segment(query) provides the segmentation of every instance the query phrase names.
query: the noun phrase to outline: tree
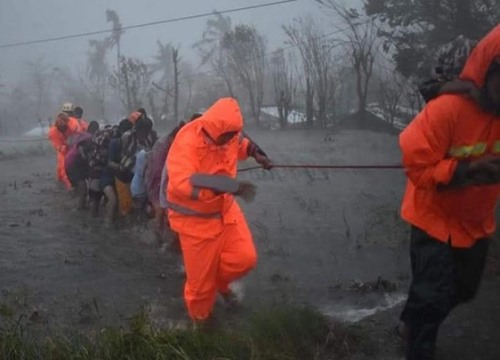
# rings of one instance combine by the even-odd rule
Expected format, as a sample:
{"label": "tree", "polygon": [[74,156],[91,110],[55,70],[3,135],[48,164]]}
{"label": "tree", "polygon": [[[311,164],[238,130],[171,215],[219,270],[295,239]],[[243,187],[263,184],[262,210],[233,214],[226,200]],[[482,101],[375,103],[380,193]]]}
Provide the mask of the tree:
{"label": "tree", "polygon": [[278,110],[280,127],[283,129],[287,127],[288,123],[288,116],[292,109],[293,99],[295,95],[297,87],[297,83],[290,65],[291,61],[291,57],[287,59],[283,49],[280,49],[275,52],[270,61],[270,71],[273,83],[274,100]]}
{"label": "tree", "polygon": [[236,75],[234,74],[234,70],[232,66],[230,66],[230,62],[228,54],[222,47],[217,49],[217,53],[210,59],[210,65],[214,74],[222,80],[225,87],[229,96],[236,97],[235,92],[235,84],[234,86]]}
{"label": "tree", "polygon": [[327,110],[330,99],[335,87],[331,77],[334,43],[330,40],[321,32],[318,24],[310,17],[296,19],[294,24],[283,27],[288,39],[288,43],[298,48],[303,65],[306,85],[306,122],[309,127],[313,125],[315,109],[314,108],[314,101],[317,105],[317,119],[320,126],[326,126]]}
{"label": "tree", "polygon": [[186,89],[185,94],[183,116],[184,120],[190,118],[194,111],[198,110],[193,108],[193,104],[192,102],[195,84],[195,80],[198,76],[196,75],[192,65],[188,62],[182,62],[180,68],[181,66],[180,73],[180,82],[184,84],[184,88]]}
{"label": "tree", "polygon": [[222,42],[222,48],[227,55],[228,65],[237,76],[243,87],[247,92],[251,115],[256,124],[260,125],[260,114],[264,96],[265,61],[266,45],[266,40],[264,36],[258,33],[254,27],[246,25],[238,25],[232,30],[224,35]]}
{"label": "tree", "polygon": [[365,0],[365,14],[376,16],[384,23],[385,27],[380,33],[385,40],[384,50],[391,55],[396,65],[396,69],[407,78],[413,77],[420,81],[429,77],[431,66],[434,60],[434,55],[440,46],[462,35],[467,39],[477,40],[484,36],[489,30],[497,24],[500,17],[500,0]]}
{"label": "tree", "polygon": [[396,73],[387,71],[380,80],[378,86],[379,104],[387,120],[393,125],[395,121],[402,112],[401,108],[402,108],[404,98],[405,88],[404,80],[399,77]]}
{"label": "tree", "polygon": [[153,83],[154,86],[162,92],[163,96],[162,112],[165,116],[169,116],[169,99],[171,95],[174,69],[173,60],[173,46],[169,43],[164,44],[157,40],[158,50],[155,56],[154,55],[155,62],[149,65],[151,75],[158,73],[160,73],[159,83]]}
{"label": "tree", "polygon": [[[28,128],[25,126],[31,122],[26,120],[33,119],[33,103],[29,95],[24,89],[27,87],[26,84],[18,84],[9,88],[9,92],[6,96],[6,102],[9,106],[3,110],[2,118],[7,119],[3,124],[3,132],[6,134],[20,134],[22,130]],[[39,109],[35,109],[36,112]]]}
{"label": "tree", "polygon": [[106,38],[102,40],[89,40],[90,49],[87,53],[87,66],[83,76],[80,77],[81,82],[92,96],[94,102],[98,103],[99,115],[101,120],[106,120],[106,114],[105,105],[109,72],[108,66],[106,60],[106,56],[112,45],[109,38]]}
{"label": "tree", "polygon": [[378,33],[378,26],[376,18],[372,16],[365,17],[356,9],[347,7],[343,5],[337,0],[315,0],[320,4],[334,12],[338,19],[340,19],[340,24],[336,21],[337,27],[341,25],[338,32],[343,32],[346,39],[343,41],[348,57],[356,75],[356,89],[358,100],[358,113],[363,117],[366,109],[369,86],[373,72],[373,68],[379,48]]}
{"label": "tree", "polygon": [[173,46],[169,43],[164,44],[157,40],[158,50],[155,56],[154,55],[155,62],[148,66],[150,67],[151,74],[160,73],[161,77],[160,80],[160,84],[165,85],[171,82],[173,73]]}
{"label": "tree", "polygon": [[39,58],[35,60],[27,62],[28,72],[29,77],[32,84],[32,88],[34,92],[36,112],[35,116],[38,118],[42,118],[43,114],[43,108],[50,108],[50,90],[55,72],[57,72],[58,68],[52,66],[44,63],[43,59]]}
{"label": "tree", "polygon": [[150,87],[148,91],[146,96],[147,96],[148,103],[152,118],[155,119],[160,119],[160,116],[158,108],[155,99],[156,92],[154,88]]}
{"label": "tree", "polygon": [[120,68],[114,71],[109,80],[111,86],[118,90],[118,84],[121,84],[120,99],[129,112],[134,110],[143,106],[143,102],[147,95],[151,85],[150,76],[147,65],[140,60],[129,57],[129,58],[122,56],[120,59]]}
{"label": "tree", "polygon": [[208,64],[215,75],[222,80],[229,96],[235,97],[235,87],[234,85],[236,76],[233,70],[229,65],[228,53],[223,49],[222,44],[225,35],[232,31],[232,22],[230,17],[226,17],[215,11],[213,17],[208,19],[206,25],[206,29],[202,35],[202,39],[194,44],[193,47],[198,50],[201,57],[201,66]]}
{"label": "tree", "polygon": [[[108,37],[106,41],[108,42],[110,49],[116,46],[117,52],[116,64],[117,68],[120,66],[121,48],[121,37],[124,32],[122,29],[122,25],[120,21],[117,13],[113,10],[107,9],[105,13],[107,22],[111,22],[113,25],[113,30],[112,34]],[[120,90],[120,84],[118,84],[118,93]]]}
{"label": "tree", "polygon": [[207,63],[212,59],[217,56],[217,51],[224,36],[232,30],[232,22],[230,17],[226,17],[214,10],[214,17],[207,20],[206,25],[206,30],[203,32],[202,39],[194,44],[193,47],[199,50],[202,57],[201,64],[203,65]]}
{"label": "tree", "polygon": [[180,76],[179,64],[181,60],[179,53],[179,48],[175,48],[172,52],[172,60],[174,69],[174,121],[177,122],[179,121],[179,74]]}

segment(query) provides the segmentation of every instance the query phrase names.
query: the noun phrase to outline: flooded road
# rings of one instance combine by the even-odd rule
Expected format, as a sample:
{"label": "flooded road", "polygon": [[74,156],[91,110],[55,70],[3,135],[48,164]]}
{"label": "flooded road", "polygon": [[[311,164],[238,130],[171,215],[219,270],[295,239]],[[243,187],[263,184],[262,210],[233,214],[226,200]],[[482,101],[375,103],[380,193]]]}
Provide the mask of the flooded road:
{"label": "flooded road", "polygon": [[[404,186],[402,170],[297,170],[277,169],[270,172],[259,170],[241,173],[241,178],[252,181],[259,187],[255,203],[242,205],[253,233],[259,256],[258,267],[244,281],[245,306],[256,307],[263,303],[287,302],[312,304],[327,314],[345,320],[356,320],[402,301],[408,274],[407,227],[399,220],[398,209]],[[151,318],[160,325],[186,318],[182,298],[183,280],[179,257],[157,243],[149,227],[121,224],[116,231],[103,229],[100,219],[91,218],[89,212],[76,212],[76,200],[54,181],[55,155],[50,154],[0,161],[0,197],[1,205],[0,243],[2,254],[0,261],[0,282],[2,301],[14,311],[34,318],[34,323],[51,329],[84,328],[121,324],[145,306],[151,311]],[[358,132],[345,133],[327,139],[319,132],[290,131],[286,133],[257,133],[254,137],[278,164],[396,164],[400,160],[395,136]]]}

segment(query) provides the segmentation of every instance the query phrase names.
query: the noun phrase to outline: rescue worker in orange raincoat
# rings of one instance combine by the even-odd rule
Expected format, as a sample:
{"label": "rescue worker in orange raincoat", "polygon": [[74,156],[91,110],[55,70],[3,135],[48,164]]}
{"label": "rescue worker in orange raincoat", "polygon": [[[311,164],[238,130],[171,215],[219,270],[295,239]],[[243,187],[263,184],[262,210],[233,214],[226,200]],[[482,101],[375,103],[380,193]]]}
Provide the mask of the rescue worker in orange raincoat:
{"label": "rescue worker in orange raincoat", "polygon": [[65,156],[68,150],[68,144],[67,142],[70,137],[80,132],[80,128],[77,123],[71,121],[66,112],[62,112],[57,115],[54,125],[51,126],[48,133],[48,137],[57,153],[57,169],[56,167],[57,180],[63,183],[67,189],[71,189],[72,186],[66,174],[65,167]]}
{"label": "rescue worker in orange raincoat", "polygon": [[[74,106],[74,104],[68,102],[63,104],[61,108],[61,112],[65,113],[68,117],[68,127],[71,129],[76,129],[76,133],[77,132],[87,131],[86,130],[88,126],[86,122],[85,121],[81,123],[80,121],[75,114],[76,109],[78,108]],[[83,111],[82,109],[82,113],[83,115]]]}
{"label": "rescue worker in orange raincoat", "polygon": [[478,99],[464,94],[441,95],[430,101],[424,109],[400,135],[400,143],[408,182],[402,206],[402,218],[412,225],[410,246],[412,270],[412,279],[407,302],[401,317],[408,330],[406,356],[410,360],[434,359],[435,344],[440,325],[453,308],[474,298],[481,280],[491,235],[495,232],[495,209],[500,189],[500,24],[480,41],[468,58],[459,79],[470,82],[477,88],[480,95]]}
{"label": "rescue worker in orange raincoat", "polygon": [[89,125],[87,121],[83,118],[83,111],[82,107],[78,106],[76,106],[73,111],[73,115],[72,117],[76,119],[78,121],[80,128],[81,131],[83,132],[88,130]]}
{"label": "rescue worker in orange raincoat", "polygon": [[229,284],[248,273],[256,264],[257,256],[251,234],[243,214],[234,196],[242,197],[246,201],[252,201],[256,192],[255,186],[250,183],[236,180],[237,162],[252,156],[268,170],[272,167],[271,161],[259,151],[257,146],[242,136],[243,121],[239,106],[234,98],[224,98],[219,100],[195,121],[186,124],[178,133],[169,151],[165,165],[168,178],[166,193],[168,205],[168,215],[171,228],[179,235],[187,278],[184,291],[185,302],[191,319],[196,322],[203,322],[210,317],[217,293],[221,294],[225,301],[230,305],[234,305],[237,300],[236,295],[229,289]]}

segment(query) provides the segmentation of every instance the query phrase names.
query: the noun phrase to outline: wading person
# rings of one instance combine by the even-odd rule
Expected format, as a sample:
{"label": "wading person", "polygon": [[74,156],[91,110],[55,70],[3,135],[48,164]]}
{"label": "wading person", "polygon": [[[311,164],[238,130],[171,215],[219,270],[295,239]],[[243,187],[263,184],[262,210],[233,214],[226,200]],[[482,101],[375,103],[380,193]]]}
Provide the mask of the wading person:
{"label": "wading person", "polygon": [[80,130],[79,126],[70,120],[69,116],[64,112],[62,112],[57,115],[54,124],[49,128],[48,137],[52,144],[57,154],[57,166],[56,170],[57,180],[63,183],[68,190],[72,188],[71,183],[68,178],[65,169],[65,157],[67,153],[70,137],[77,134]]}
{"label": "wading person", "polygon": [[[162,241],[168,228],[168,222],[166,216],[167,210],[166,201],[160,201],[165,199],[166,178],[165,169],[165,162],[170,148],[177,134],[187,122],[181,121],[168,135],[158,140],[154,145],[152,149],[151,155],[148,159],[145,172],[145,185],[148,198],[153,207],[155,216],[155,233],[158,241]],[[195,112],[189,121],[193,121],[202,115]]]}
{"label": "wading person", "polygon": [[150,119],[143,117],[139,117],[132,129],[124,133],[121,137],[121,150],[120,161],[117,173],[120,175],[115,178],[115,185],[118,197],[118,204],[121,216],[127,216],[133,209],[134,205],[130,187],[134,174],[137,153],[142,150],[151,149],[157,139],[157,135],[153,128],[153,124]]}
{"label": "wading person", "polygon": [[[235,196],[241,197],[246,201],[252,201],[256,192],[255,186],[250,183],[236,180],[237,162],[255,154],[256,146],[242,136],[243,120],[237,100],[230,98],[224,98],[219,100],[198,119],[185,125],[176,136],[167,157],[166,168],[168,177],[167,194],[169,222],[172,230],[178,233],[187,277],[184,293],[185,300],[190,318],[197,323],[206,321],[210,316],[218,293],[232,306],[237,299],[230,289],[229,284],[248,273],[256,265],[257,257],[252,237],[244,216],[238,204],[235,200]],[[271,162],[266,157],[266,166],[270,168]]]}
{"label": "wading person", "polygon": [[407,302],[401,317],[408,330],[406,358],[410,360],[422,360],[433,359],[439,327],[454,307],[474,298],[481,279],[487,254],[490,236],[495,232],[495,209],[499,193],[500,165],[500,25],[480,41],[470,55],[460,76],[461,80],[471,82],[479,91],[478,99],[464,94],[442,95],[429,102],[424,109],[401,134],[400,141],[408,182],[402,206],[402,218],[412,225],[411,242],[412,280]]}
{"label": "wading person", "polygon": [[89,177],[89,161],[92,135],[99,131],[99,123],[95,121],[92,121],[87,128],[87,131],[82,132],[74,136],[73,143],[69,149],[65,157],[65,170],[68,178],[72,185],[76,190],[78,197],[78,209],[82,209],[86,208],[87,192],[88,194],[86,181]]}

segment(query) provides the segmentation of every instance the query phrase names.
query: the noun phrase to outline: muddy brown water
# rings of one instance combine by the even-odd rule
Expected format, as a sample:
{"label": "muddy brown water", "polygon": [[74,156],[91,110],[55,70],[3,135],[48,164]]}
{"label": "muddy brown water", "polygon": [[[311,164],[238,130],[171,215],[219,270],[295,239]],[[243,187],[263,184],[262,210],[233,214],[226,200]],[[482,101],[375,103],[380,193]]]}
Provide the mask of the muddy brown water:
{"label": "muddy brown water", "polygon": [[[17,314],[26,314],[36,325],[53,329],[82,329],[100,326],[122,324],[144,306],[150,311],[150,317],[160,325],[186,319],[182,298],[183,279],[178,256],[157,244],[149,228],[122,223],[117,230],[106,230],[99,219],[92,219],[88,212],[75,211],[76,200],[54,181],[55,156],[50,154],[0,161],[0,248],[0,285],[2,301]],[[269,172],[258,170],[241,174],[241,178],[253,181],[258,187],[258,196],[253,204],[241,204],[251,228],[259,254],[259,265],[244,281],[244,302],[247,307],[258,307],[265,303],[308,303],[330,315],[347,320],[357,319],[381,307],[389,307],[402,300],[408,275],[407,228],[398,217],[399,204],[404,187],[404,176],[400,170],[374,170],[292,170],[280,169]],[[399,161],[396,137],[387,135],[351,132],[327,139],[320,133],[289,132],[285,133],[257,133],[255,137],[276,162],[296,164],[306,163],[337,164],[393,164]],[[391,292],[375,291],[365,284],[376,282],[379,277],[398,287]]]}

